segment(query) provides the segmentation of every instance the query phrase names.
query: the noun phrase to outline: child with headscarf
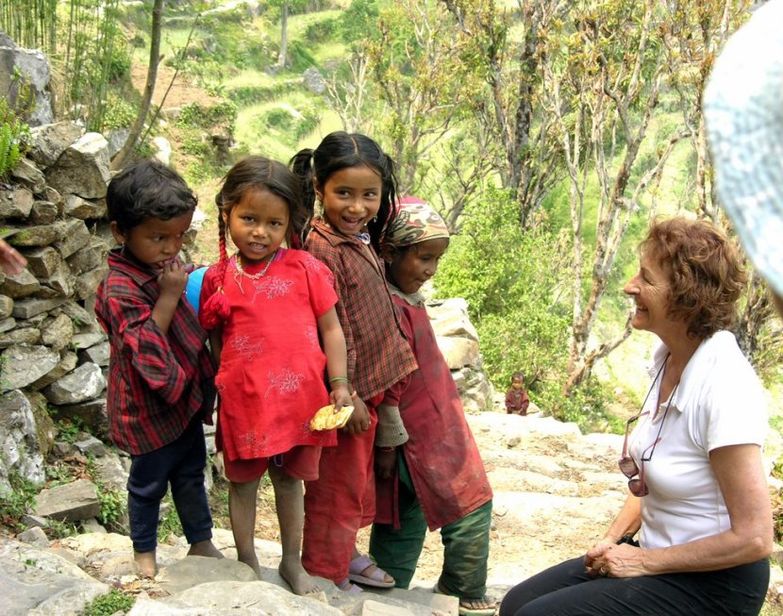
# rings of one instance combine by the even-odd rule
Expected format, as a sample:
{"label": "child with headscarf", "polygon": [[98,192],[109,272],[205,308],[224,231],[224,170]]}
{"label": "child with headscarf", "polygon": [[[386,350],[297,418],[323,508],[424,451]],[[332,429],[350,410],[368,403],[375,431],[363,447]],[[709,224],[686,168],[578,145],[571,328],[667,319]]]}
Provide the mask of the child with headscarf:
{"label": "child with headscarf", "polygon": [[436,272],[439,260],[449,245],[449,232],[441,216],[418,198],[401,199],[399,214],[388,229],[381,252],[391,293],[401,316],[402,327],[414,352],[419,368],[409,376],[407,385],[400,394],[399,411],[409,439],[402,446],[388,446],[381,425],[376,436],[377,510],[370,541],[370,551],[379,566],[393,576],[398,587],[407,588],[414,574],[427,529],[440,529],[444,546],[444,564],[435,591],[460,597],[460,614],[494,614],[495,604],[485,596],[492,501],[492,493],[475,441],[467,424],[457,388],[438,346],[419,290]]}

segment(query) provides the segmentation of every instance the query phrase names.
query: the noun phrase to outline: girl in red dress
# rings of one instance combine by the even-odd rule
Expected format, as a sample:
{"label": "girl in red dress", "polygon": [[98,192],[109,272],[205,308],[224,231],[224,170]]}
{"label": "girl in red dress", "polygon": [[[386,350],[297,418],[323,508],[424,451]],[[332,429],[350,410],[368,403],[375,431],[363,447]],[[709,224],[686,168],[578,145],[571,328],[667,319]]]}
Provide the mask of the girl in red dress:
{"label": "girl in red dress", "polygon": [[[279,572],[298,595],[316,591],[316,584],[301,566],[300,551],[304,513],[302,480],[317,480],[321,447],[336,444],[335,431],[312,432],[308,423],[317,410],[331,401],[337,407],[352,405],[347,376],[345,339],[336,313],[332,273],[319,261],[304,251],[282,247],[283,241],[295,246],[306,219],[298,180],[282,163],[255,156],[239,161],[228,173],[215,200],[219,209],[220,261],[208,269],[202,286],[200,320],[209,333],[213,354],[219,366],[216,381],[219,397],[217,444],[223,453],[226,476],[230,481],[229,497],[230,517],[239,560],[261,573],[253,545],[257,490],[260,478],[268,468],[274,489],[283,551]],[[239,252],[229,258],[226,247],[227,233]],[[326,391],[324,371],[328,372],[331,393]]]}
{"label": "girl in red dress", "polygon": [[377,254],[385,228],[394,217],[396,188],[393,162],[373,140],[363,135],[337,132],[326,136],[316,150],[301,150],[291,162],[294,172],[300,176],[306,204],[313,208],[317,201],[322,207],[324,216],[314,219],[305,243],[305,249],[325,263],[333,273],[338,300],[336,310],[345,335],[348,352],[348,372],[355,409],[351,423],[338,433],[338,447],[325,450],[321,458],[319,480],[306,483],[304,535],[302,561],[308,572],[333,580],[341,589],[352,592],[361,590],[353,582],[379,587],[392,587],[395,581],[355,548],[357,530],[373,522],[375,510],[375,489],[373,467],[374,445],[395,446],[406,439],[392,388],[416,368],[416,361],[406,341],[385,280],[382,264]]}

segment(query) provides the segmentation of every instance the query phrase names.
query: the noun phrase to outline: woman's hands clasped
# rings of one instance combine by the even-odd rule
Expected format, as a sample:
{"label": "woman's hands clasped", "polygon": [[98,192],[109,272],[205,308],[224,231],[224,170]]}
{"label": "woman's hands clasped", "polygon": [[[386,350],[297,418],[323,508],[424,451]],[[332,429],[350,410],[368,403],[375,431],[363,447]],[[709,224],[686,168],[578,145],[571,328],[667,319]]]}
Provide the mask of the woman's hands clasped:
{"label": "woman's hands clasped", "polygon": [[588,575],[608,577],[637,577],[649,574],[644,565],[645,550],[626,543],[617,544],[609,540],[602,540],[590,549],[585,556],[585,565]]}

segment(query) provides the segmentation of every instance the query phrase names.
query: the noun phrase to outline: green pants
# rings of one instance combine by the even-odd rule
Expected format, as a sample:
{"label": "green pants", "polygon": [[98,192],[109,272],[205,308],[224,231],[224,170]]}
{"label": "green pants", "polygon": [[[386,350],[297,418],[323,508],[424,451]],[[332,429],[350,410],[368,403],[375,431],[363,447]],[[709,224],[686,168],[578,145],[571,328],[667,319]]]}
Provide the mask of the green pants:
{"label": "green pants", "polygon": [[[485,595],[492,505],[490,501],[462,518],[440,529],[444,549],[444,565],[438,584],[442,591],[466,599],[479,599]],[[370,541],[370,553],[379,566],[395,578],[397,588],[408,588],[416,567],[425,539],[427,524],[414,490],[410,475],[401,452],[398,456],[399,486],[399,505],[400,529],[396,530],[390,524],[373,524]]]}

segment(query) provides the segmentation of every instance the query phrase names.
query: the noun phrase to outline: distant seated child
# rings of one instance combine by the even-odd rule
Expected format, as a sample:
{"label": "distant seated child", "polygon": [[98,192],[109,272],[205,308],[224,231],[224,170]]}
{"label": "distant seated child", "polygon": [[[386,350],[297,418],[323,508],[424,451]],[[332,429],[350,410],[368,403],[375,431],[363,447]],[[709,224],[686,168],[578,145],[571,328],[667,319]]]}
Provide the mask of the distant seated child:
{"label": "distant seated child", "polygon": [[173,500],[192,555],[223,557],[211,542],[212,522],[204,484],[206,449],[201,420],[211,416],[215,397],[212,362],[205,344],[206,332],[200,327],[195,312],[183,297],[189,275],[178,256],[196,206],[196,198],[180,176],[159,162],[142,161],[124,170],[110,181],[106,199],[111,231],[119,246],[108,254],[109,273],[97,290],[96,315],[109,337],[111,353],[109,367],[107,409],[113,443],[132,456],[127,488],[130,531],[137,570],[141,576],[152,577],[156,574],[156,545],[160,503],[170,483]]}
{"label": "distant seated child", "polygon": [[525,378],[523,372],[515,372],[512,376],[511,388],[506,393],[505,403],[508,414],[516,414],[526,416],[529,403],[529,398],[524,386]]}

